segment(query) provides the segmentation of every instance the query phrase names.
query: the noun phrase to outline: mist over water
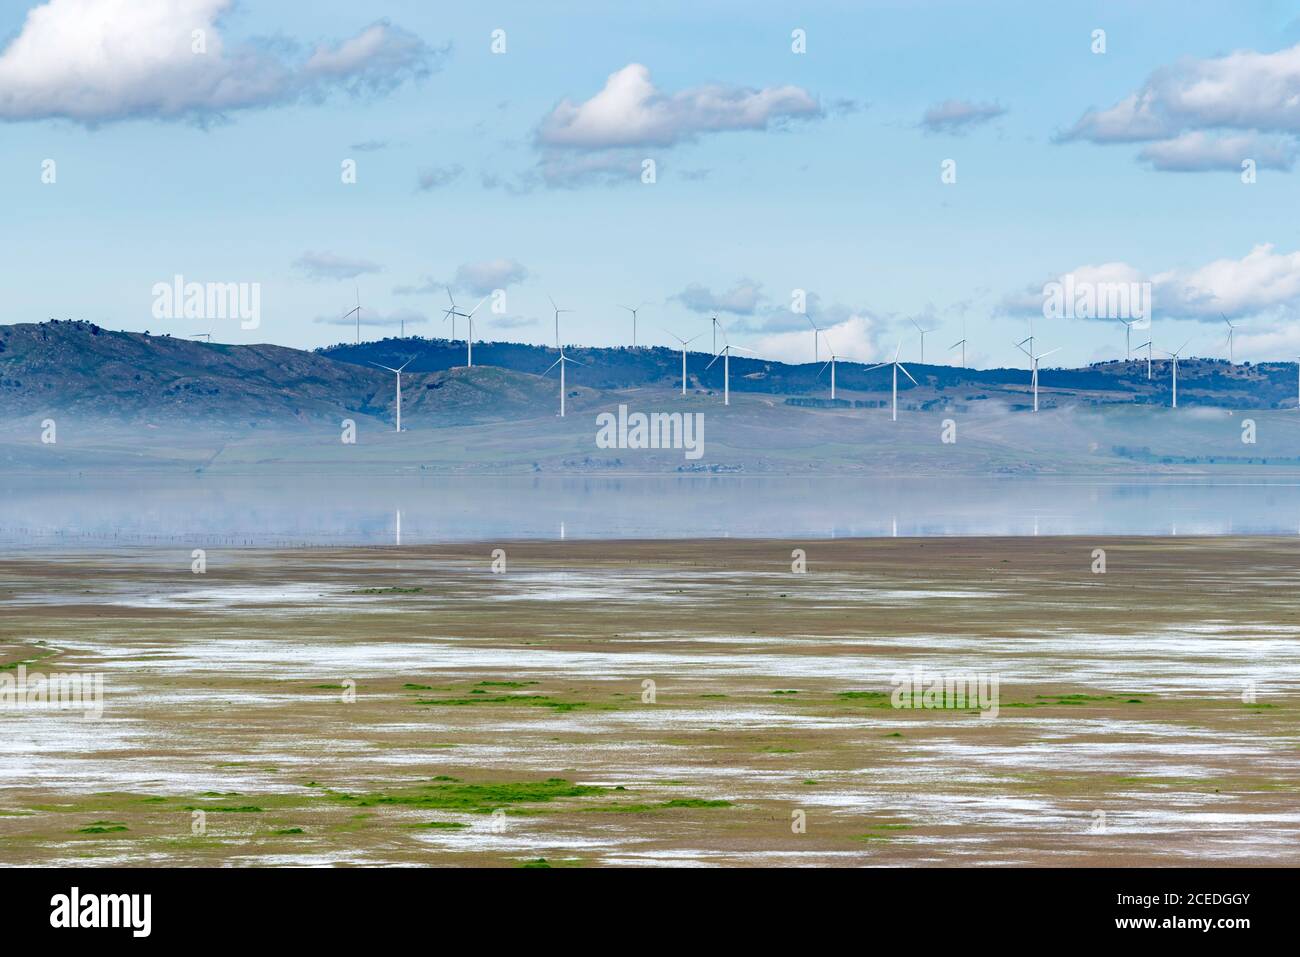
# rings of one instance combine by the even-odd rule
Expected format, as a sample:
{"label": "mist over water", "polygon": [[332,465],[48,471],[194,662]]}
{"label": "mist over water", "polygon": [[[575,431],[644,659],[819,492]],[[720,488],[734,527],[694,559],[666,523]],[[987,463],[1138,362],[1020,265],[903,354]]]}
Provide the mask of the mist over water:
{"label": "mist over water", "polygon": [[401,544],[522,539],[561,539],[768,537],[803,539],[892,536],[1168,535],[1300,534],[1300,482],[1244,479],[949,478],[734,476],[316,478],[187,476],[152,479],[93,480],[9,478],[0,483],[0,546],[15,548],[238,545],[270,547],[396,544],[400,520]]}

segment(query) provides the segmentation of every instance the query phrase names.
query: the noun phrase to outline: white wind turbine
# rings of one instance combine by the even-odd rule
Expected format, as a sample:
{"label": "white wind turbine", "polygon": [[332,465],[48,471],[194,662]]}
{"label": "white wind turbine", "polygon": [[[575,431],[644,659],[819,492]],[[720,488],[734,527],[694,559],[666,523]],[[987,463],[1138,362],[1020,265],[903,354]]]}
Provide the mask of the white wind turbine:
{"label": "white wind turbine", "polygon": [[[717,342],[717,334],[719,327],[719,320],[716,314],[711,316],[712,332],[712,336],[713,344],[712,351],[715,357],[718,355]],[[725,340],[725,332],[724,334],[724,342]]]}
{"label": "white wind turbine", "polygon": [[1186,347],[1190,341],[1190,339],[1178,349],[1172,352],[1165,352],[1172,359],[1172,408],[1177,408],[1177,395],[1178,363],[1180,354]]}
{"label": "white wind turbine", "polygon": [[396,369],[372,362],[371,364],[396,374],[396,427],[395,432],[402,432],[401,421],[402,395],[401,388],[401,376],[404,369],[416,358],[412,356],[403,365]]}
{"label": "white wind turbine", "polygon": [[871,367],[865,371],[869,372],[887,366],[893,366],[892,407],[892,420],[897,422],[897,376],[900,369],[915,385],[920,385],[911,374],[898,360],[901,349],[901,339],[897,346],[894,360]]}
{"label": "white wind turbine", "polygon": [[472,348],[474,335],[472,317],[489,297],[485,296],[480,301],[468,314],[461,313],[457,314],[467,320],[468,328],[466,341],[467,349],[467,367],[472,369]]}
{"label": "white wind turbine", "polygon": [[559,383],[560,385],[560,408],[559,417],[565,417],[566,384],[565,377],[565,368],[567,363],[574,363],[578,365],[587,365],[575,359],[568,358],[561,347],[560,352],[560,356],[543,374],[543,378],[553,369],[558,365],[560,369]]}
{"label": "white wind turbine", "polygon": [[819,338],[822,334],[822,330],[818,327],[811,317],[804,314],[814,331],[814,362],[820,362],[819,349]]}
{"label": "white wind turbine", "polygon": [[341,320],[345,320],[355,314],[356,318],[356,342],[359,346],[360,340],[360,328],[361,308],[359,300],[359,285],[356,290],[357,296],[357,305],[343,316]]}
{"label": "white wind turbine", "polygon": [[1147,363],[1147,376],[1148,380],[1152,380],[1152,353],[1153,343],[1151,339],[1146,342],[1141,344],[1137,347],[1138,349],[1147,348],[1148,352]]}
{"label": "white wind turbine", "polygon": [[837,355],[832,350],[828,361],[819,372],[817,378],[826,371],[827,366],[831,369],[830,386],[830,397],[833,402],[836,397],[836,366],[837,362],[844,358]]}
{"label": "white wind turbine", "polygon": [[557,349],[560,349],[559,317],[561,313],[568,313],[574,311],[569,309],[562,309],[558,307],[553,298],[548,295],[548,299],[551,303],[554,311],[555,331],[555,344]]}
{"label": "white wind turbine", "polygon": [[1032,370],[1033,410],[1035,413],[1039,411],[1038,388],[1039,376],[1039,364],[1040,360],[1060,350],[1060,346],[1056,348],[1036,355],[1030,354]]}
{"label": "white wind turbine", "polygon": [[687,353],[686,346],[691,342],[698,338],[701,333],[688,339],[683,339],[674,333],[664,330],[671,336],[679,341],[681,345],[682,359],[682,394],[686,396],[687,390]]}
{"label": "white wind turbine", "polygon": [[729,362],[730,356],[733,350],[738,350],[748,352],[753,351],[742,347],[734,346],[728,343],[726,339],[725,329],[723,332],[724,344],[723,348],[705,368],[708,369],[721,357],[724,363],[724,405],[729,405]]}
{"label": "white wind turbine", "polygon": [[961,368],[966,368],[966,347],[968,340],[965,338],[962,339],[950,346],[950,351],[960,346],[961,348]]}
{"label": "white wind turbine", "polygon": [[917,329],[920,335],[920,363],[924,365],[924,336],[929,332],[935,331],[935,328],[924,328],[917,323],[914,319],[909,319]]}
{"label": "white wind turbine", "polygon": [[211,332],[207,333],[199,334],[194,334],[190,336],[190,338],[199,339],[203,339],[210,344],[211,340]]}
{"label": "white wind turbine", "polygon": [[1126,331],[1126,361],[1131,361],[1131,331],[1134,325],[1143,320],[1139,319],[1126,321],[1116,316],[1116,319],[1125,325]]}
{"label": "white wind turbine", "polygon": [[629,312],[632,318],[632,347],[637,348],[637,321],[638,309],[648,303],[644,301],[636,307],[631,307],[624,305],[619,306]]}
{"label": "white wind turbine", "polygon": [[1234,335],[1236,326],[1231,322],[1221,312],[1221,317],[1228,327],[1227,339],[1226,343],[1228,347],[1230,364],[1235,363],[1234,354]]}

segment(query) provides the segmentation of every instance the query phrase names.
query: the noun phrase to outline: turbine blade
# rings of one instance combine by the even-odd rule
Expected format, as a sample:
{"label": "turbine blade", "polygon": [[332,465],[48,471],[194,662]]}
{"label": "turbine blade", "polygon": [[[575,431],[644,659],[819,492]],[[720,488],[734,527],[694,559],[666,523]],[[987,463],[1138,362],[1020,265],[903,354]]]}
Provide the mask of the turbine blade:
{"label": "turbine blade", "polygon": [[919,385],[919,384],[906,368],[900,363],[897,364],[898,369],[904,373],[915,384]]}

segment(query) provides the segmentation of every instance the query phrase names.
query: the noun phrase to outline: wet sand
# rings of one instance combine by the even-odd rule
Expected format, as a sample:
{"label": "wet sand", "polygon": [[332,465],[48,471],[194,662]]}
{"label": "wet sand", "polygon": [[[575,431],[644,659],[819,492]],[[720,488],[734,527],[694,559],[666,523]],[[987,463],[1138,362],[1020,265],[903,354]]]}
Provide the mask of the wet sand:
{"label": "wet sand", "polygon": [[[0,670],[104,674],[104,717],[28,709],[0,710],[0,863],[116,865],[412,864],[417,865],[1295,865],[1300,862],[1300,597],[1300,540],[1278,538],[1085,538],[500,543],[355,549],[209,550],[206,575],[192,574],[189,549],[37,554],[0,559]],[[931,674],[991,673],[1000,679],[997,717],[970,708],[893,708],[891,676],[919,667]],[[807,573],[791,572],[792,549],[807,551]],[[1106,549],[1106,573],[1093,574],[1095,548]],[[492,571],[495,548],[505,550],[506,571]]]}

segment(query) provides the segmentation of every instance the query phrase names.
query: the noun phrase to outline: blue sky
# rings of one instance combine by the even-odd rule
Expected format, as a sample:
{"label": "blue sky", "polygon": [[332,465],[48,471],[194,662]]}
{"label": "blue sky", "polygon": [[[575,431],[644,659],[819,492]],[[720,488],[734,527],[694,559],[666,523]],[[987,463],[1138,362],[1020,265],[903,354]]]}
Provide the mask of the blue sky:
{"label": "blue sky", "polygon": [[[1067,274],[1153,281],[1155,347],[1224,355],[1223,311],[1239,323],[1237,359],[1293,358],[1300,350],[1300,254],[1292,163],[1300,93],[1300,14],[1288,3],[802,3],[771,11],[753,3],[370,3],[292,4],[219,0],[0,0],[0,180],[4,185],[7,322],[80,317],[109,327],[311,347],[352,338],[352,328],[333,324],[361,293],[366,338],[395,334],[403,316],[408,334],[444,335],[445,283],[468,305],[488,289],[505,288],[505,313],[479,312],[477,337],[549,343],[553,331],[548,294],[575,312],[562,317],[566,342],[626,344],[630,320],[617,304],[641,304],[642,343],[705,332],[713,305],[736,341],[783,360],[812,360],[812,329],[791,310],[792,290],[804,289],[837,354],[874,360],[903,340],[904,357],[919,358],[913,319],[938,329],[926,339],[927,361],[954,361],[945,346],[967,334],[971,365],[1024,365],[1016,348],[1045,281]],[[153,286],[179,273],[189,281],[261,283],[261,326],[153,317]],[[1078,364],[1124,352],[1124,328],[1115,320],[1041,319],[1034,329],[1055,363]],[[1240,157],[1258,158],[1257,182],[1242,183]],[[193,56],[191,26],[206,29],[207,52]],[[956,160],[957,182],[941,183],[940,163]],[[807,53],[791,52],[794,29],[806,30]],[[341,182],[341,163],[356,160],[357,182]],[[1093,30],[1106,30],[1106,53],[1091,52]],[[491,52],[493,30],[505,30],[506,53]],[[641,182],[642,160],[656,162],[655,183]],[[41,182],[44,160],[55,160],[56,182]],[[1136,92],[1141,111],[1114,109]]]}

